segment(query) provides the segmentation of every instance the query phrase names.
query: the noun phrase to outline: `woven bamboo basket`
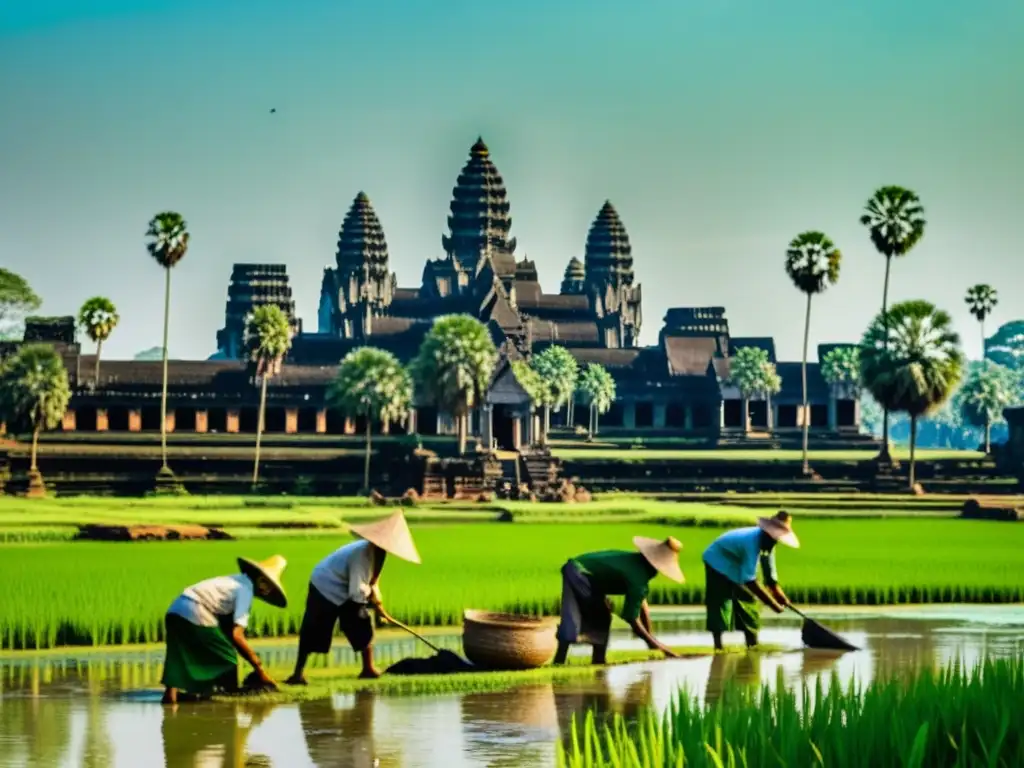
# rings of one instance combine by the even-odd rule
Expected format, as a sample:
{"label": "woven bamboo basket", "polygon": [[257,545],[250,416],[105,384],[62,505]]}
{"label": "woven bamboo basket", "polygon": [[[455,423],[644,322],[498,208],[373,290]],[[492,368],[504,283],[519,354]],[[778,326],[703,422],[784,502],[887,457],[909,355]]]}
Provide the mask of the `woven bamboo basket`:
{"label": "woven bamboo basket", "polygon": [[497,670],[522,670],[540,667],[552,658],[557,648],[555,628],[558,619],[551,617],[537,617],[472,610],[464,612],[463,635],[463,646],[466,657],[474,664],[482,668]]}

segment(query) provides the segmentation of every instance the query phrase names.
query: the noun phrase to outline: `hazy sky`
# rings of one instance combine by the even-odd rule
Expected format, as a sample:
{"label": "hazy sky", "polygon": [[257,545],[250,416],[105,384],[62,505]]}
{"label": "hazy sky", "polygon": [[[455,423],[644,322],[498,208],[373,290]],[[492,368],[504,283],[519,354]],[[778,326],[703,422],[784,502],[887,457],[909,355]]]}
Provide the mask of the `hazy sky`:
{"label": "hazy sky", "polygon": [[213,352],[232,262],[286,262],[306,327],[314,331],[322,268],[333,262],[338,229],[354,194],[365,189],[381,219],[401,286],[419,286],[424,259],[440,256],[452,186],[477,134],[483,135],[508,186],[519,251],[537,261],[546,289],[555,291],[569,257],[582,255],[587,229],[606,197],[617,206],[633,242],[637,277],[644,287],[644,342],[653,343],[669,306],[725,305],[734,335],[774,335],[783,358],[799,359],[804,303],[782,271],[786,243],[805,228],[825,230],[844,252],[840,284],[816,302],[811,342],[856,340],[879,305],[884,266],[856,219],[875,187],[892,182],[917,190],[929,223],[922,243],[893,269],[892,298],[926,298],[955,313],[968,352],[976,356],[981,341],[961,298],[969,285],[984,280],[1002,291],[992,325],[1024,316],[1024,268],[1017,226],[1024,207],[1024,53],[1024,4],[1017,0],[774,0],[561,1],[556,2],[281,0],[0,0],[0,263],[25,275],[45,300],[45,314],[71,314],[89,295],[105,294],[118,305],[123,321],[106,348],[114,358],[160,344],[163,275],[143,248],[147,220],[168,207],[185,215],[193,237],[188,255],[174,272],[170,350],[174,357],[204,357]]}

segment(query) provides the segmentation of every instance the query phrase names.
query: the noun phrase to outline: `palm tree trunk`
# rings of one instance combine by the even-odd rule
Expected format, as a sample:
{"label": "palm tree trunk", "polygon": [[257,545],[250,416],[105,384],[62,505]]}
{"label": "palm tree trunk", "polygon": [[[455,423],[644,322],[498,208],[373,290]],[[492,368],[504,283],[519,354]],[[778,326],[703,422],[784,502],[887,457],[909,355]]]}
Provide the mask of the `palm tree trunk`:
{"label": "palm tree trunk", "polygon": [[910,438],[910,457],[909,480],[909,488],[912,493],[916,483],[916,463],[915,459],[917,430],[917,415],[911,415],[910,419],[911,423]]}
{"label": "palm tree trunk", "polygon": [[30,467],[30,472],[37,472],[38,470],[37,462],[38,442],[40,431],[40,426],[37,422],[33,430],[32,442],[31,446]]}
{"label": "palm tree trunk", "polygon": [[168,468],[167,459],[167,436],[166,427],[167,405],[168,375],[168,344],[170,285],[171,271],[170,267],[165,267],[165,290],[162,359],[161,421],[160,425],[161,435],[161,458],[163,471]]}
{"label": "palm tree trunk", "polygon": [[372,436],[372,420],[367,413],[366,420],[365,448],[364,467],[364,482],[363,487],[366,493],[370,494],[370,476],[371,458]]}
{"label": "palm tree trunk", "polygon": [[94,387],[98,388],[100,379],[100,367],[102,344],[103,342],[101,338],[97,343],[96,357],[94,371]]}
{"label": "palm tree trunk", "polygon": [[542,445],[546,445],[547,441],[547,436],[550,429],[551,415],[551,406],[547,405],[544,409],[544,418],[539,443]]}
{"label": "palm tree trunk", "polygon": [[[878,458],[879,462],[891,463],[891,454],[889,442],[889,408],[884,404],[883,405],[882,445]],[[887,304],[892,257],[887,255],[883,292],[882,310],[886,335],[886,344],[888,348],[888,329]]]}
{"label": "palm tree trunk", "polygon": [[981,340],[982,344],[981,349],[981,356],[980,358],[983,362],[986,358],[986,343],[985,326],[985,322],[983,318],[979,321],[981,336]]}
{"label": "palm tree trunk", "polygon": [[467,415],[468,411],[464,412],[460,412],[456,417],[457,423],[458,445],[458,452],[460,456],[465,453],[467,440],[467,431],[468,427],[467,422]]}
{"label": "palm tree trunk", "polygon": [[808,454],[810,419],[810,411],[808,399],[807,366],[812,294],[808,292],[807,296],[801,372],[802,376],[802,405],[803,419],[802,442],[802,471],[804,475],[809,475],[810,471]]}
{"label": "palm tree trunk", "polygon": [[772,407],[772,397],[770,393],[766,393],[766,413],[767,427],[769,435],[773,434],[774,426],[774,421]]}
{"label": "palm tree trunk", "polygon": [[253,486],[257,485],[258,480],[261,446],[261,438],[265,423],[265,411],[268,375],[264,373],[261,378],[261,388],[255,448],[254,464],[252,482]]}
{"label": "palm tree trunk", "polygon": [[588,410],[588,415],[589,419],[588,426],[588,437],[592,440],[595,432],[595,407],[593,403],[590,403]]}
{"label": "palm tree trunk", "polygon": [[984,428],[984,444],[986,456],[991,454],[991,423],[990,421],[986,416]]}
{"label": "palm tree trunk", "polygon": [[742,397],[742,428],[745,435],[750,432],[750,422],[749,399],[745,396]]}
{"label": "palm tree trunk", "polygon": [[593,434],[596,438],[599,432],[599,420],[600,412],[596,405],[594,407],[594,423]]}

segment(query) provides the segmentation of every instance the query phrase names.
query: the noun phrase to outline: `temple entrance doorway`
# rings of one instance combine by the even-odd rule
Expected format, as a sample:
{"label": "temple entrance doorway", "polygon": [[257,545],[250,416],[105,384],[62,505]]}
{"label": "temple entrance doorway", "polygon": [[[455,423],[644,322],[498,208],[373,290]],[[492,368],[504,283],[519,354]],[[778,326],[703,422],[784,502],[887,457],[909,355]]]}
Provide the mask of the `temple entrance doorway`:
{"label": "temple entrance doorway", "polygon": [[514,425],[516,420],[506,405],[493,405],[492,416],[492,425],[493,435],[499,450],[514,451],[518,448],[515,444],[515,429]]}

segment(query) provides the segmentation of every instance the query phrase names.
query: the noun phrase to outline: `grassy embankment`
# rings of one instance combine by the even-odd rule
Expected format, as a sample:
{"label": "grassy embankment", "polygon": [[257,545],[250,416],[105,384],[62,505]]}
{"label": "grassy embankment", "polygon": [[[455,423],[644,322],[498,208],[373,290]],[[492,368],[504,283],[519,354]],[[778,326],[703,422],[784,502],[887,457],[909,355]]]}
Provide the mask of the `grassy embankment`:
{"label": "grassy embankment", "polygon": [[909,680],[875,680],[863,692],[833,684],[826,693],[805,683],[797,690],[762,691],[758,697],[734,691],[716,706],[706,710],[686,695],[680,696],[665,717],[646,712],[634,723],[617,716],[610,725],[596,725],[592,715],[574,723],[572,731],[558,747],[560,768],[670,768],[684,765],[696,768],[737,768],[741,766],[836,766],[842,768],[918,768],[933,766],[956,768],[1024,765],[1024,715],[1018,703],[1024,695],[1024,662],[984,660],[967,669],[957,664],[938,672],[923,668]]}
{"label": "grassy embankment", "polygon": [[[6,586],[0,593],[0,648],[42,648],[68,644],[96,645],[158,641],[162,634],[162,613],[182,588],[202,578],[233,571],[236,556],[262,558],[278,552],[290,561],[284,582],[291,599],[287,611],[256,605],[251,628],[258,637],[293,635],[300,620],[309,572],[326,553],[350,539],[340,528],[337,534],[310,538],[284,536],[243,541],[122,543],[52,542],[0,545]],[[684,543],[681,561],[689,582],[678,586],[659,578],[652,583],[652,604],[679,605],[699,603],[703,596],[702,551],[721,530],[711,527],[682,527],[639,519],[634,522],[505,524],[413,523],[413,531],[424,562],[420,567],[396,559],[388,562],[382,582],[386,606],[399,620],[418,625],[459,625],[464,608],[473,608],[554,614],[560,587],[558,569],[568,557],[583,552],[609,548],[630,548],[633,535],[678,536]],[[1019,577],[1020,552],[1024,546],[1024,526],[963,520],[797,520],[802,550],[779,550],[778,561],[783,584],[795,601],[807,603],[856,604],[939,602],[1019,602],[1024,596]],[[752,521],[756,511],[712,507],[704,510],[702,520],[719,525]]]}

